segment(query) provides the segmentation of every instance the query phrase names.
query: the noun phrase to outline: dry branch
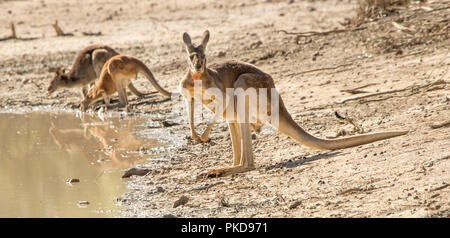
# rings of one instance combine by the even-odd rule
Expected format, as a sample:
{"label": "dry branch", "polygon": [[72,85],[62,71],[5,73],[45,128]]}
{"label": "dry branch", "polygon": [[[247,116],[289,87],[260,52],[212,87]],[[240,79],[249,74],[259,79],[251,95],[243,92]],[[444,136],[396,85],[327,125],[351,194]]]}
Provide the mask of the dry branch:
{"label": "dry branch", "polygon": [[55,31],[58,37],[59,36],[73,36],[73,34],[71,33],[64,33],[58,24],[58,22],[56,19],[54,24],[52,24],[52,25],[55,30]]}
{"label": "dry branch", "polygon": [[356,124],[355,120],[349,117],[344,117],[337,113],[339,112],[335,111],[335,115],[338,119],[343,120],[350,124],[354,126],[354,131],[360,133],[364,133],[364,129],[357,123]]}
{"label": "dry branch", "polygon": [[17,38],[14,24],[12,21],[10,25],[11,26],[11,30],[12,34],[11,33],[11,38],[15,38],[13,39]]}
{"label": "dry branch", "polygon": [[357,28],[343,29],[338,29],[327,31],[319,32],[315,31],[303,32],[289,32],[285,30],[280,30],[277,32],[282,32],[288,35],[295,35],[301,37],[321,36],[325,36],[330,34],[334,34],[348,32],[353,32],[363,30],[368,28],[366,27],[355,27]]}
{"label": "dry branch", "polygon": [[341,92],[346,92],[352,94],[367,93],[367,91],[360,90],[362,89],[370,86],[377,85],[377,83],[371,83],[369,84],[368,84],[358,87],[351,89],[341,90]]}
{"label": "dry branch", "polygon": [[1,38],[0,37],[0,41],[3,41],[13,39],[17,39],[15,28],[14,24],[12,21],[10,25],[11,27],[11,35],[7,37]]}
{"label": "dry branch", "polygon": [[333,67],[329,67],[321,68],[310,70],[304,71],[297,73],[288,74],[287,76],[296,75],[298,75],[308,73],[319,71],[328,70],[338,69],[339,68],[349,66],[354,64],[350,63],[348,64],[344,64]]}
{"label": "dry branch", "polygon": [[366,95],[353,97],[347,98],[337,102],[339,104],[345,103],[345,102],[363,99],[376,96],[401,92],[411,90],[418,90],[424,88],[428,88],[428,87],[437,85],[446,84],[450,83],[450,82],[449,82],[442,80],[437,80],[437,81],[430,83],[425,84],[420,86],[411,86],[401,89],[392,90],[383,92],[374,93]]}
{"label": "dry branch", "polygon": [[436,129],[444,127],[450,126],[450,120],[448,121],[441,122],[439,123],[435,123],[429,126],[433,129]]}
{"label": "dry branch", "polygon": [[102,35],[102,32],[100,31],[95,33],[89,32],[82,32],[82,35],[87,36],[98,36]]}
{"label": "dry branch", "polygon": [[11,29],[11,35],[7,37],[1,38],[0,37],[0,41],[4,41],[13,39],[18,40],[32,40],[37,39],[36,37],[24,38],[18,38],[16,34],[15,26],[13,22],[12,21],[10,25]]}

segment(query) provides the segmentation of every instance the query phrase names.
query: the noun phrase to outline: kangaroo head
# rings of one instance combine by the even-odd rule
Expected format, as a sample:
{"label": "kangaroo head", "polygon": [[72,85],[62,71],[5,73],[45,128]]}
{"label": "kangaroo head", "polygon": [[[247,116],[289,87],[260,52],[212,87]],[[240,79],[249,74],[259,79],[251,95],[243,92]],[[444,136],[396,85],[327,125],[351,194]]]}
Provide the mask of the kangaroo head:
{"label": "kangaroo head", "polygon": [[206,58],[205,54],[206,46],[208,42],[209,38],[209,31],[207,30],[203,33],[202,40],[202,41],[200,45],[196,46],[192,44],[191,38],[188,33],[185,32],[183,35],[183,40],[185,44],[188,57],[188,63],[190,67],[190,70],[194,73],[202,73],[205,71],[206,67]]}
{"label": "kangaroo head", "polygon": [[67,84],[68,78],[66,74],[65,73],[65,67],[61,67],[57,69],[56,70],[51,80],[47,90],[48,91],[48,95],[50,95],[54,92],[62,85]]}
{"label": "kangaroo head", "polygon": [[88,109],[87,108],[97,101],[101,99],[103,94],[105,91],[102,89],[98,89],[94,87],[94,88],[89,91],[88,93],[80,103],[80,110],[84,112]]}

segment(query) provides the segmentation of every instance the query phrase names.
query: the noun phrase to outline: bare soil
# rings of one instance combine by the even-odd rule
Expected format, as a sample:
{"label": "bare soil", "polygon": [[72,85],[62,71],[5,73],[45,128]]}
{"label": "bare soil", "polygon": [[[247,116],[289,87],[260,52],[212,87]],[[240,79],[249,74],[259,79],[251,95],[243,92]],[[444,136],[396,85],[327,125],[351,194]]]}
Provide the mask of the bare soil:
{"label": "bare soil", "polygon": [[[126,217],[161,217],[169,215],[181,217],[450,217],[450,126],[431,129],[431,124],[450,120],[450,85],[445,83],[426,87],[417,87],[441,80],[449,80],[449,27],[450,1],[430,1],[420,4],[415,1],[408,7],[400,7],[391,14],[356,25],[340,25],[356,15],[356,1],[322,0],[313,1],[241,0],[227,1],[209,0],[187,1],[66,1],[47,0],[43,1],[0,1],[0,38],[10,36],[10,21],[14,22],[18,39],[0,41],[0,108],[42,107],[58,109],[77,108],[80,98],[79,89],[62,90],[49,97],[46,92],[53,68],[64,65],[69,68],[79,50],[93,43],[109,44],[121,53],[136,56],[147,64],[161,85],[170,91],[176,90],[187,69],[186,58],[181,37],[184,31],[189,32],[196,43],[206,28],[212,33],[206,54],[210,63],[226,59],[234,59],[252,63],[271,75],[290,113],[304,129],[319,137],[335,136],[341,129],[351,134],[354,127],[335,118],[334,111],[352,118],[367,132],[394,129],[410,129],[408,135],[353,148],[330,152],[321,152],[298,144],[286,136],[267,128],[253,140],[257,170],[222,178],[198,179],[197,174],[232,164],[231,142],[226,124],[222,122],[213,129],[211,143],[197,143],[190,140],[183,110],[173,113],[173,107],[184,104],[181,99],[167,100],[161,95],[137,99],[130,95],[133,112],[161,118],[175,124],[166,128],[168,135],[183,136],[183,143],[169,148],[160,157],[169,159],[143,165],[152,171],[143,177],[132,176],[128,183],[132,190],[116,201],[128,208],[122,215]],[[302,37],[294,33],[311,31],[323,32],[345,28],[348,31]],[[407,88],[400,91],[339,103],[346,98]],[[73,33],[73,36],[57,37],[51,25],[56,20],[65,33]],[[155,91],[145,79],[140,78],[135,85],[142,91]],[[354,95],[340,91],[365,86],[365,93]],[[101,36],[83,36],[82,32],[100,32]],[[199,123],[198,132],[205,128],[206,123]],[[183,196],[183,205],[173,206]]]}

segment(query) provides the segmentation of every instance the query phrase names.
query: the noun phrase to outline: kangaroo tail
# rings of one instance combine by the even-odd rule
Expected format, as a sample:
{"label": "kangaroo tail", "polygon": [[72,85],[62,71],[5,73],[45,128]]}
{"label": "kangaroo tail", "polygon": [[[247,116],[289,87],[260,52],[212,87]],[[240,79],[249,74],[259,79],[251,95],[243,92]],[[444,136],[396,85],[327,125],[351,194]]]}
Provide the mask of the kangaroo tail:
{"label": "kangaroo tail", "polygon": [[[339,139],[321,139],[314,136],[310,134],[301,128],[292,118],[284,107],[280,109],[278,130],[284,134],[292,138],[298,142],[309,147],[321,150],[334,150],[346,148],[365,144],[394,137],[404,135],[409,132],[408,130],[392,131],[382,132],[353,136],[345,138]],[[281,112],[282,109],[285,112]]]}
{"label": "kangaroo tail", "polygon": [[171,95],[171,93],[167,91],[158,84],[152,73],[144,63],[138,60],[136,60],[136,62],[139,67],[139,72],[145,75],[145,76],[155,88],[156,90],[165,96],[170,97]]}

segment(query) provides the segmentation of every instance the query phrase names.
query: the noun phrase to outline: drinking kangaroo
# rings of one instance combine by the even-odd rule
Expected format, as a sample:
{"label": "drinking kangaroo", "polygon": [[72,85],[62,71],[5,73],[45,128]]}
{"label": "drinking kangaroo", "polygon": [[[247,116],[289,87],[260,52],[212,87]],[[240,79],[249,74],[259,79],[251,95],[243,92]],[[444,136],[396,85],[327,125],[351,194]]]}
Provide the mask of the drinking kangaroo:
{"label": "drinking kangaroo", "polygon": [[101,71],[98,81],[81,102],[81,110],[84,111],[95,102],[103,98],[107,107],[109,106],[109,97],[117,91],[119,95],[119,106],[123,107],[128,105],[128,100],[126,90],[126,86],[130,87],[131,83],[130,78],[136,77],[137,73],[142,73],[160,93],[170,98],[171,93],[162,88],[155,79],[152,73],[144,63],[135,57],[123,55],[116,55],[109,59],[104,65]]}
{"label": "drinking kangaroo", "polygon": [[[196,133],[194,126],[194,100],[199,100],[215,114],[214,120],[221,116],[226,119],[231,136],[233,153],[233,166],[209,171],[203,176],[208,177],[217,177],[251,170],[255,168],[251,137],[251,127],[258,129],[273,114],[278,113],[277,121],[270,120],[270,124],[279,131],[300,143],[309,147],[321,150],[334,150],[361,145],[406,134],[410,131],[392,131],[367,134],[338,139],[321,139],[314,136],[305,131],[294,121],[284,105],[275,88],[274,82],[271,76],[251,64],[235,61],[226,61],[206,66],[205,50],[209,39],[209,31],[204,31],[201,44],[197,46],[192,43],[188,33],[183,33],[183,39],[188,56],[189,69],[185,77],[180,84],[180,91],[186,100],[191,136],[195,140],[205,142],[209,141],[209,134],[215,122],[210,123],[204,133],[199,137]],[[244,100],[244,110],[239,110],[239,95],[234,94],[228,95],[231,90],[244,92],[253,88],[256,95],[255,100]],[[267,102],[267,112],[258,114],[259,105],[261,100]],[[272,99],[276,99],[278,105],[271,105]],[[278,107],[278,111],[271,111],[272,106]],[[201,82],[201,89],[197,89],[197,84]],[[219,105],[218,101],[222,101],[224,105]],[[194,87],[196,92],[200,91],[200,95],[194,92]],[[263,93],[261,89],[265,89],[267,93]],[[248,121],[253,117],[252,124]],[[215,91],[220,93],[210,93]]]}
{"label": "drinking kangaroo", "polygon": [[[100,75],[103,66],[107,60],[114,56],[120,54],[107,45],[95,44],[97,45],[90,45],[79,52],[75,60],[71,69],[68,73],[65,73],[65,67],[61,67],[56,70],[51,80],[47,90],[49,95],[61,88],[75,88],[82,87],[82,97],[86,96],[89,88]],[[131,84],[129,84],[129,88],[132,93],[139,97],[146,95],[140,92]]]}

